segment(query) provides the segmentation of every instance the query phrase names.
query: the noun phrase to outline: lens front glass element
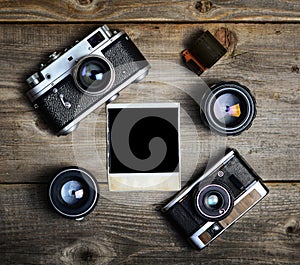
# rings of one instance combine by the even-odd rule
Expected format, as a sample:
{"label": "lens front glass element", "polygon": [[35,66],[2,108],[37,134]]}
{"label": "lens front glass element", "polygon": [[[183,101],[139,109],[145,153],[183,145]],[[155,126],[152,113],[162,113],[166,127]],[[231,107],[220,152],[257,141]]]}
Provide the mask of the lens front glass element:
{"label": "lens front glass element", "polygon": [[248,88],[235,82],[222,82],[211,87],[211,90],[207,90],[201,102],[201,116],[205,124],[213,131],[223,135],[236,135],[247,129],[251,126],[252,122],[256,115],[255,99],[251,94]]}
{"label": "lens front glass element", "polygon": [[79,63],[76,69],[77,76],[75,77],[78,85],[80,89],[87,93],[92,94],[99,94],[103,93],[106,89],[110,87],[113,79],[112,66],[107,60],[101,57],[95,57],[87,57],[81,61]]}
{"label": "lens front glass element", "polygon": [[207,197],[204,198],[204,202],[206,206],[206,207],[211,209],[214,210],[220,209],[223,204],[224,204],[223,201],[221,194],[212,192],[211,194],[205,196]]}
{"label": "lens front glass element", "polygon": [[79,203],[83,201],[87,194],[86,193],[86,189],[84,184],[78,181],[74,180],[70,180],[63,185],[61,189],[61,197],[63,201],[67,204],[71,206],[74,206]]}
{"label": "lens front glass element", "polygon": [[231,211],[233,204],[232,197],[225,187],[217,184],[210,184],[201,189],[198,192],[195,198],[196,200],[196,207],[201,216],[208,220],[213,221],[220,220],[226,217]]}
{"label": "lens front glass element", "polygon": [[220,95],[217,97],[212,105],[212,114],[215,118],[216,122],[222,126],[230,127],[232,128],[237,126],[246,118],[247,114],[247,105],[244,98],[241,96],[233,92],[229,92]]}

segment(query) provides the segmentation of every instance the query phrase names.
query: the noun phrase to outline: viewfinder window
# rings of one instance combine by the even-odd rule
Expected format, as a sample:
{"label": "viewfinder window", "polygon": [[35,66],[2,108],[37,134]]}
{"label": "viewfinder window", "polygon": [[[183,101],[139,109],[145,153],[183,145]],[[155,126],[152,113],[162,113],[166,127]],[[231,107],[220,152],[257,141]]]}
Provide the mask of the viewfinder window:
{"label": "viewfinder window", "polygon": [[105,39],[102,34],[98,31],[98,32],[88,39],[89,44],[93,47],[92,48],[96,47],[99,44]]}

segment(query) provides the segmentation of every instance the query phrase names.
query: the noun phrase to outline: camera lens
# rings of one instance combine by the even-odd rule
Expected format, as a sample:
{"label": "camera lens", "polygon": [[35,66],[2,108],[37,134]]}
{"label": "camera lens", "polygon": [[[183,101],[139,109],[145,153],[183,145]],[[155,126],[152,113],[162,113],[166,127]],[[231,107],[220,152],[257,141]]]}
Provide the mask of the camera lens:
{"label": "camera lens", "polygon": [[236,135],[249,128],[256,114],[255,99],[250,93],[249,89],[235,82],[228,82],[226,83],[222,82],[214,86],[205,94],[201,103],[201,116],[206,124],[215,132],[225,135]]}
{"label": "camera lens", "polygon": [[205,202],[206,206],[212,209],[214,209],[219,208],[222,203],[222,198],[219,198],[221,197],[217,195],[219,194],[212,194],[210,195],[205,198]]}
{"label": "camera lens", "polygon": [[74,167],[70,167],[62,170],[55,175],[50,184],[49,189],[49,196],[50,202],[56,211],[62,215],[70,218],[79,219],[83,217],[92,211],[96,204],[99,196],[99,189],[96,181],[90,173],[83,169],[78,168]]}
{"label": "camera lens", "polygon": [[195,197],[196,208],[201,216],[205,219],[211,221],[216,221],[221,220],[230,214],[233,206],[233,201],[232,196],[228,190],[224,187],[220,185],[216,184],[211,184],[206,186],[198,191]]}
{"label": "camera lens", "polygon": [[61,189],[61,197],[63,201],[67,204],[71,206],[73,206],[77,204],[83,199],[85,194],[87,190],[82,183],[76,180],[70,180],[63,185]]}
{"label": "camera lens", "polygon": [[80,60],[75,68],[74,73],[74,79],[77,86],[82,92],[93,95],[98,95],[103,93],[110,88],[114,80],[115,73],[112,65],[106,58],[94,55],[92,56],[87,56]]}

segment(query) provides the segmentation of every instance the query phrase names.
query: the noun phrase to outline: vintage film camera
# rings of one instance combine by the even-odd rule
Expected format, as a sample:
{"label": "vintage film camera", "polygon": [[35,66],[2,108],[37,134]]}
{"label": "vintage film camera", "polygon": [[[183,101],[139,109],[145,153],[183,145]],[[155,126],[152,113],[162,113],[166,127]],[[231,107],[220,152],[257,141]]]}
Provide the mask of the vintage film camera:
{"label": "vintage film camera", "polygon": [[202,249],[209,244],[268,194],[268,190],[260,178],[241,157],[236,150],[230,150],[227,154],[193,183],[187,186],[182,190],[167,204],[161,209],[165,214],[177,227],[193,246],[198,249]]}
{"label": "vintage film camera", "polygon": [[29,77],[26,81],[32,89],[26,93],[36,109],[39,109],[44,115],[49,124],[57,135],[64,135],[69,133],[76,129],[80,121],[99,106],[116,98],[118,94],[118,92],[130,84],[142,80],[147,74],[150,67],[148,62],[125,32],[119,31],[115,31],[111,32],[108,26],[104,25],[93,32],[81,41],[75,43],[73,47],[67,48],[61,52],[55,52],[49,56],[50,60],[45,65],[41,64],[41,70]]}

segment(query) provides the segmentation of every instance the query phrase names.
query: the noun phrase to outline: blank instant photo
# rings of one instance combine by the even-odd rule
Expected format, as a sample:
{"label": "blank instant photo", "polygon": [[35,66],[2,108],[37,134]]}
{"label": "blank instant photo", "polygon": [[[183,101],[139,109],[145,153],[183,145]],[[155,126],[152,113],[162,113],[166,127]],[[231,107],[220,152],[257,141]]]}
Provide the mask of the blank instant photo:
{"label": "blank instant photo", "polygon": [[170,191],[181,189],[180,158],[180,103],[137,103],[135,104],[107,104],[107,136],[108,182],[110,191],[142,191],[151,190]]}

